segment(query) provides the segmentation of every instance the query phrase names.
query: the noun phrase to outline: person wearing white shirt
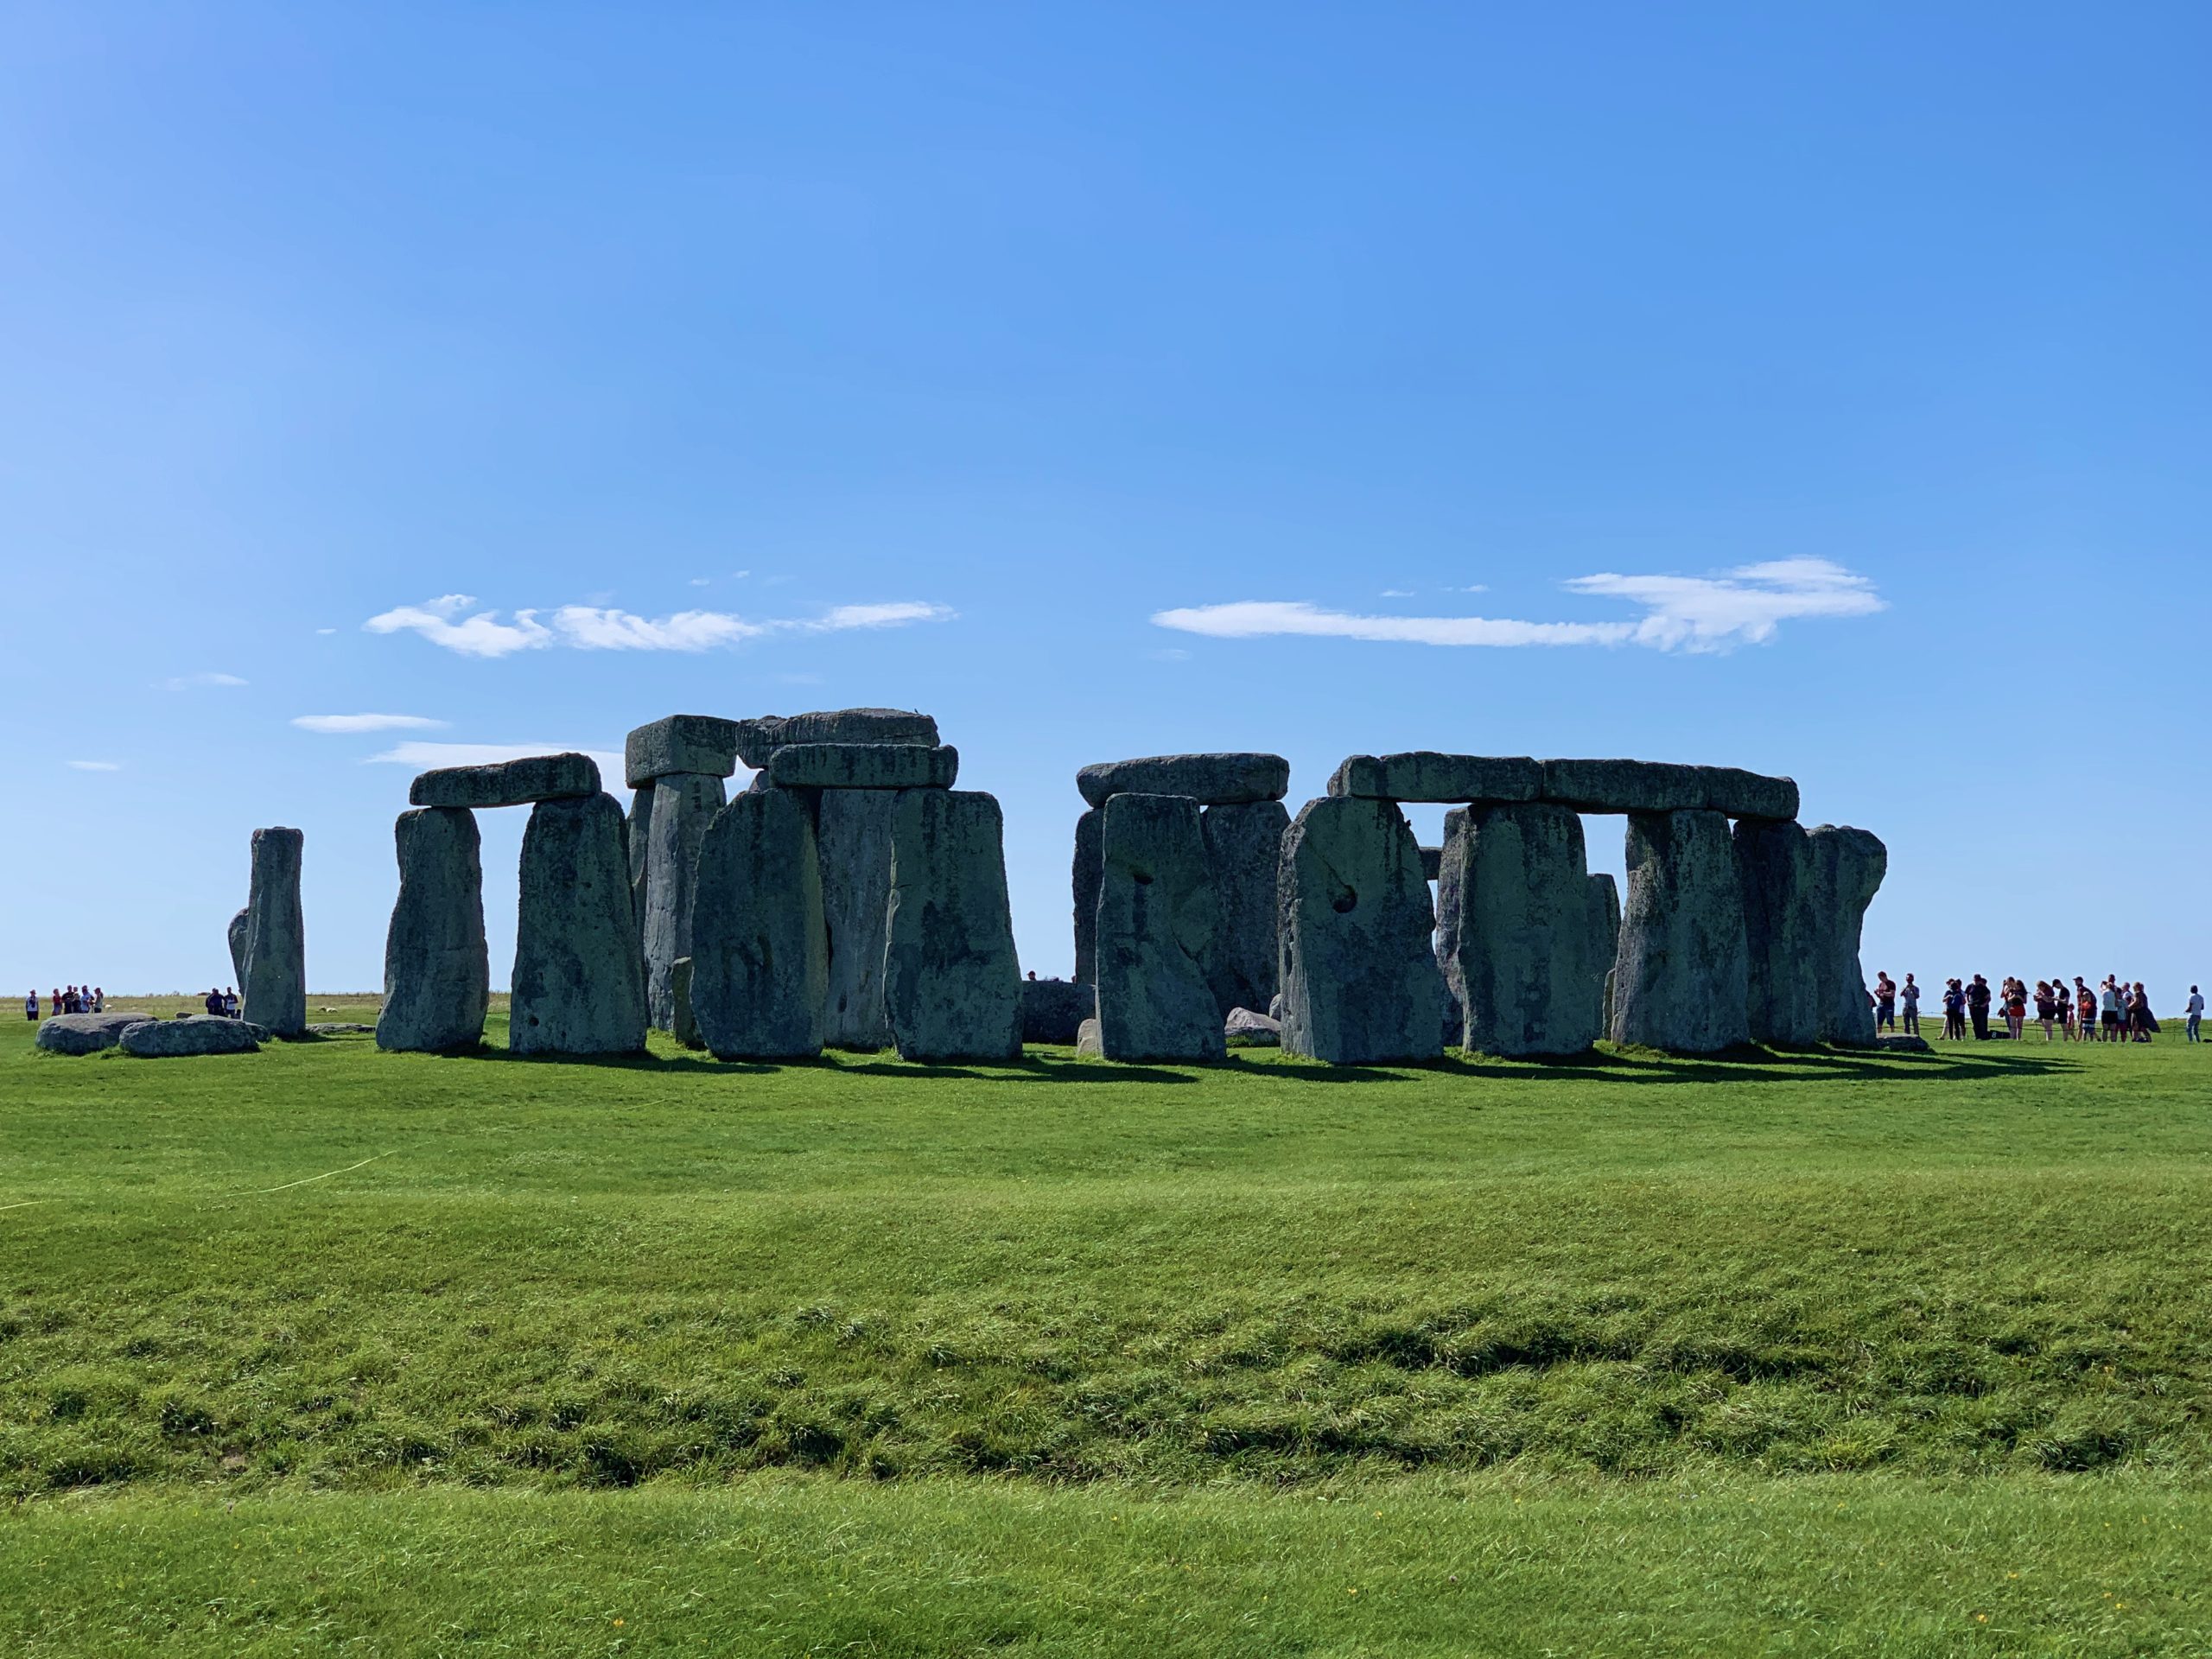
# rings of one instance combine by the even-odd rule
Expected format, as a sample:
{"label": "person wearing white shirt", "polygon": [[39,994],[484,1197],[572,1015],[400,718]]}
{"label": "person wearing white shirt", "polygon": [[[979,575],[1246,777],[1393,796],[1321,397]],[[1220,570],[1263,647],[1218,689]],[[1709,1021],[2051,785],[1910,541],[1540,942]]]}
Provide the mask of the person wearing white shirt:
{"label": "person wearing white shirt", "polygon": [[2193,984],[2186,1004],[2185,1037],[2190,1042],[2202,1042],[2201,1031],[2202,1019],[2205,1005],[2205,1000],[2198,987]]}

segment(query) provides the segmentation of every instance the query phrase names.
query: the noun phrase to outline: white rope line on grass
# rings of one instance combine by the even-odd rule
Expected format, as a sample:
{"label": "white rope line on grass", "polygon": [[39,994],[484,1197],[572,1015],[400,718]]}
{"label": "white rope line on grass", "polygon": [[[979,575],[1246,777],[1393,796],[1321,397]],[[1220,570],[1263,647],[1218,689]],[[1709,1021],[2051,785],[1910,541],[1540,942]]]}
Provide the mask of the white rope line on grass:
{"label": "white rope line on grass", "polygon": [[10,1211],[14,1209],[54,1203],[57,1200],[29,1200],[0,1205],[0,1211]]}
{"label": "white rope line on grass", "polygon": [[381,1159],[393,1155],[392,1151],[367,1158],[350,1166],[286,1183],[270,1188],[242,1192],[240,1196],[260,1196],[288,1190],[358,1169]]}

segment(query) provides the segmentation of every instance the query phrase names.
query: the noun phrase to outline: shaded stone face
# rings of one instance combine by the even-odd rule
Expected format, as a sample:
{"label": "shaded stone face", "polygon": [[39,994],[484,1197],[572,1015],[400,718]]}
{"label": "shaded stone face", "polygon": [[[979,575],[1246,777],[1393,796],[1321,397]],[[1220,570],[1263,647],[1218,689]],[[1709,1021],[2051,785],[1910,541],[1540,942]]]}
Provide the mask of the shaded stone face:
{"label": "shaded stone face", "polygon": [[781,787],[893,791],[912,788],[950,788],[958,774],[958,753],[953,747],[900,743],[818,743],[791,744],[776,749],[769,758],[766,772],[772,784]]}
{"label": "shaded stone face", "polygon": [[1681,1052],[1713,1052],[1748,1040],[1747,967],[1743,907],[1727,820],[1719,811],[1700,810],[1630,814],[1628,834],[1629,890],[1622,919],[1614,991],[1614,1040]]}
{"label": "shaded stone face", "polygon": [[1281,799],[1288,789],[1288,760],[1278,755],[1246,752],[1158,756],[1087,766],[1077,771],[1077,785],[1089,806],[1102,807],[1111,796],[1124,792],[1188,796],[1204,805],[1228,805]]}
{"label": "shaded stone face", "polygon": [[887,930],[884,999],[896,1047],[902,1058],[923,1061],[1007,1060],[1020,1055],[1020,978],[1006,886],[1001,813],[995,798],[982,791],[913,790],[899,793],[893,817],[892,891]]}
{"label": "shaded stone face", "polygon": [[246,946],[251,924],[251,907],[242,907],[232,918],[227,928],[227,944],[233,969],[232,982],[233,986],[243,985],[245,977]]}
{"label": "shaded stone face", "polygon": [[1498,757],[1423,752],[1408,752],[1380,756],[1351,756],[1342,762],[1330,780],[1328,793],[1332,796],[1434,803],[1514,803],[1535,801],[1542,792],[1543,773],[1538,762],[1528,757]]}
{"label": "shaded stone face", "polygon": [[1816,915],[1812,848],[1804,828],[1795,822],[1746,819],[1734,825],[1733,846],[1744,906],[1746,947],[1748,1030],[1752,1041],[1784,1046],[1808,1046],[1821,1039],[1817,960],[1821,936]]}
{"label": "shaded stone face", "polygon": [[1528,804],[1471,808],[1460,821],[1446,849],[1450,868],[1440,883],[1440,906],[1448,893],[1453,912],[1446,981],[1463,1005],[1465,1047],[1509,1056],[1574,1054],[1588,1049],[1599,1037],[1604,976],[1611,964],[1586,868],[1580,817],[1562,806]]}
{"label": "shaded stone face", "polygon": [[266,1028],[244,1020],[200,1016],[174,1020],[140,1020],[124,1028],[117,1046],[123,1053],[138,1058],[163,1058],[254,1052],[272,1033]]}
{"label": "shaded stone face", "polygon": [[647,1024],[643,967],[629,884],[623,812],[613,797],[601,793],[583,798],[543,801],[532,809],[524,836],[520,861],[516,958],[512,980],[510,1049],[517,1054],[631,1053],[644,1049]]}
{"label": "shaded stone face", "polygon": [[1224,1057],[1224,1014],[1216,1002],[1206,969],[1214,948],[1217,914],[1198,803],[1186,797],[1123,793],[1109,798],[1103,810],[1096,970],[1096,1005],[1103,1056],[1125,1061],[1213,1061]]}
{"label": "shaded stone face", "polygon": [[1282,1045],[1287,1052],[1337,1064],[1388,1064],[1432,1059],[1440,1056],[1445,990],[1432,945],[1434,915],[1414,836],[1397,807],[1385,800],[1328,797],[1306,804],[1285,836],[1281,870]]}
{"label": "shaded stone face", "polygon": [[692,960],[688,956],[673,963],[671,977],[674,1002],[671,1033],[678,1046],[689,1050],[699,1050],[704,1047],[692,1010],[691,991]]}
{"label": "shaded stone face", "polygon": [[488,1002],[488,957],[481,894],[480,836],[473,813],[467,809],[423,808],[400,814],[394,828],[400,885],[386,938],[383,1006],[375,1028],[378,1047],[389,1051],[443,1052],[474,1048],[480,1042]]}
{"label": "shaded stone face", "polygon": [[647,893],[647,860],[656,785],[649,782],[636,787],[626,828],[626,845],[632,896],[642,944]]}
{"label": "shaded stone face", "polygon": [[306,1023],[303,918],[300,893],[304,835],[295,828],[256,830],[251,839],[251,875],[239,987],[244,1017],[283,1037],[302,1034]]}
{"label": "shaded stone face", "polygon": [[786,716],[763,716],[736,722],[738,757],[748,766],[764,768],[775,748],[811,743],[913,744],[932,746],[938,742],[938,728],[933,717],[912,711],[863,708],[841,710],[817,711]]}
{"label": "shaded stone face", "polygon": [[884,1005],[882,978],[890,888],[894,793],[880,790],[824,790],[817,806],[817,850],[828,951],[824,1040],[830,1046],[872,1052],[889,1046],[893,1039]]}
{"label": "shaded stone face", "polygon": [[1820,1039],[1843,1044],[1870,1044],[1876,1039],[1874,1014],[1866,1000],[1866,986],[1859,955],[1864,914],[1886,874],[1887,854],[1884,843],[1869,831],[1822,824],[1808,835],[1813,872],[1814,954]]}
{"label": "shaded stone face", "polygon": [[1077,1042],[1083,1022],[1094,1019],[1097,1002],[1094,988],[1088,983],[1056,980],[1024,980],[1021,984],[1023,1043],[1071,1046]]}
{"label": "shaded stone face", "polygon": [[531,804],[549,800],[588,798],[601,793],[601,779],[597,763],[586,754],[572,753],[528,757],[488,765],[438,769],[418,775],[410,786],[410,801],[415,806],[485,809]]}
{"label": "shaded stone face", "polygon": [[631,730],[625,741],[625,782],[634,790],[664,776],[689,773],[728,779],[736,770],[740,722],[721,717],[677,714]]}
{"label": "shaded stone face", "polygon": [[789,791],[769,789],[741,793],[713,819],[699,852],[691,936],[691,1007],[701,1040],[720,1059],[768,1060],[817,1056],[823,1044],[828,952],[815,829],[804,800]]}
{"label": "shaded stone face", "polygon": [[1728,816],[1789,819],[1797,812],[1798,788],[1789,779],[1764,776],[1737,769],[1619,760],[1567,760],[1541,761],[1542,785],[1539,798],[1588,813],[1623,813],[1709,810]]}
{"label": "shaded stone face", "polygon": [[1097,901],[1102,873],[1102,850],[1103,809],[1093,807],[1079,817],[1076,823],[1071,879],[1073,913],[1075,979],[1081,983],[1095,983]]}
{"label": "shaded stone face", "polygon": [[[657,780],[645,831],[644,908],[639,926],[651,1023],[657,1029],[673,1029],[674,1000],[671,976],[675,961],[691,955],[694,884],[699,850],[710,823],[724,806],[725,785],[721,777],[696,773],[667,774]],[[639,861],[633,846],[630,856],[633,868]]]}
{"label": "shaded stone face", "polygon": [[1277,991],[1280,958],[1278,885],[1282,839],[1289,826],[1289,813],[1278,801],[1206,807],[1200,818],[1209,875],[1218,918],[1205,968],[1218,1012],[1224,1018],[1236,1007],[1264,1011]]}

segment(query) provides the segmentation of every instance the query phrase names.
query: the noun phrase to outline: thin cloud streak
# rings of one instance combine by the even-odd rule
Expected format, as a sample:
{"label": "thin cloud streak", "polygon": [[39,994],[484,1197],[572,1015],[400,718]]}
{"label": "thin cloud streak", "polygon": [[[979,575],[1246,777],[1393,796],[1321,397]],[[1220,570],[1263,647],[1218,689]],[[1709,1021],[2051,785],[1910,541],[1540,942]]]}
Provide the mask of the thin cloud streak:
{"label": "thin cloud streak", "polygon": [[589,756],[599,765],[603,785],[620,788],[624,779],[624,757],[620,751],[599,751],[580,744],[550,742],[474,743],[408,740],[370,757],[360,764],[394,764],[424,771],[447,767],[495,764],[513,760],[554,753],[581,753]]}
{"label": "thin cloud streak", "polygon": [[405,729],[430,729],[444,728],[449,721],[416,715],[365,713],[362,714],[304,715],[294,717],[290,723],[299,729],[321,734],[354,734]]}
{"label": "thin cloud streak", "polygon": [[157,683],[157,689],[173,692],[204,688],[236,688],[246,686],[249,682],[239,677],[224,672],[200,672],[173,677]]}
{"label": "thin cloud streak", "polygon": [[72,760],[65,763],[71,769],[90,772],[118,772],[122,768],[118,763],[99,760]]}
{"label": "thin cloud streak", "polygon": [[655,620],[607,606],[563,605],[541,621],[539,609],[517,610],[508,620],[497,610],[472,611],[474,597],[449,594],[420,605],[403,606],[370,618],[364,630],[382,635],[408,631],[455,653],[493,660],[526,650],[561,647],[582,650],[702,652],[779,634],[829,632],[892,627],[952,620],[957,613],[946,606],[920,601],[834,606],[819,617],[753,620],[733,613],[694,609]]}

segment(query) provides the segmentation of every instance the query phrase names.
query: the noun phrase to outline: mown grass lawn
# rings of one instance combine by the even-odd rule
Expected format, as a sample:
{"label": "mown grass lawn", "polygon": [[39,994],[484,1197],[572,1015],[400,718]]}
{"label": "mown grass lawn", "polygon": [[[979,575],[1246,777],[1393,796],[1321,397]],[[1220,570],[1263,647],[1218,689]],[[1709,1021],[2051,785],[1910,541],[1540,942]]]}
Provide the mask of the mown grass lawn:
{"label": "mown grass lawn", "polygon": [[0,1475],[16,1510],[0,1529],[0,1643],[24,1651],[493,1651],[943,1650],[1023,1643],[1090,1652],[1178,1645],[1232,1651],[2207,1651],[2212,1306],[2206,1050],[1979,1045],[1919,1058],[1823,1054],[1344,1072],[1255,1057],[1215,1071],[1112,1067],[1047,1051],[1019,1068],[918,1068],[870,1056],[783,1069],[722,1066],[670,1050],[620,1065],[384,1056],[354,1036],[206,1062],[38,1057],[19,1022],[0,1043]]}

